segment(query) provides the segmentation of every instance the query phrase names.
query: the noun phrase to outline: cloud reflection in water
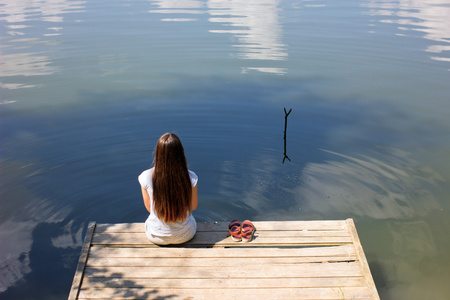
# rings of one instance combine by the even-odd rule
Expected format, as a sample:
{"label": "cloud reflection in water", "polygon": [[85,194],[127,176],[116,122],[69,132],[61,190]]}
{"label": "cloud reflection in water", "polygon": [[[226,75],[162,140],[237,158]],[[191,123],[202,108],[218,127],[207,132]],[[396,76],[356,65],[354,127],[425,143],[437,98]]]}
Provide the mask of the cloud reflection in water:
{"label": "cloud reflection in water", "polygon": [[[177,1],[159,0],[155,0],[151,3],[159,8],[150,10],[149,13],[192,15],[207,13],[211,16],[208,20],[211,23],[220,23],[225,29],[210,29],[209,33],[230,34],[233,36],[233,47],[238,48],[238,58],[244,60],[261,61],[256,66],[246,67],[242,67],[242,74],[252,71],[282,75],[287,74],[287,69],[282,67],[258,66],[263,61],[284,61],[288,59],[287,44],[282,42],[283,30],[278,16],[279,8],[279,1],[275,0],[253,1],[245,1],[209,0],[205,8],[203,2],[192,0]],[[184,18],[162,18],[161,21],[175,21],[179,22],[192,21],[199,21],[195,18]]]}
{"label": "cloud reflection in water", "polygon": [[[51,57],[55,53],[54,46],[56,42],[48,39],[52,37],[62,35],[63,30],[64,14],[84,12],[86,1],[72,1],[62,0],[58,1],[42,0],[35,1],[7,1],[0,6],[0,20],[7,30],[5,38],[11,42],[5,41],[5,45],[10,45],[7,47],[2,47],[2,58],[1,60],[2,78],[22,76],[35,76],[50,75],[60,71],[59,67],[54,65],[54,58]],[[2,88],[9,89],[29,88],[38,86],[36,84],[30,83],[5,82],[3,78]],[[44,50],[39,52],[26,52],[30,45],[42,45]],[[29,22],[41,21],[45,24],[51,23],[50,27],[29,25]],[[1,99],[0,104],[7,104],[16,102],[16,99]]]}
{"label": "cloud reflection in water", "polygon": [[[227,177],[223,177],[221,183],[223,196],[235,197],[232,187],[247,191],[242,197],[243,208],[248,213],[252,212],[254,219],[296,220],[300,218],[313,219],[359,218],[382,219],[395,219],[400,220],[429,215],[432,211],[440,211],[442,207],[432,191],[446,180],[442,176],[429,168],[410,158],[406,152],[394,149],[374,151],[372,157],[365,155],[354,157],[322,149],[329,159],[322,162],[310,162],[305,164],[298,176],[287,175],[280,169],[267,170],[257,166],[262,161],[270,160],[270,157],[260,157],[245,167],[252,169],[253,178],[239,178],[239,174],[232,174],[231,170],[239,170],[239,166],[226,164],[222,166],[222,174],[231,174]],[[376,156],[382,156],[383,160],[377,159]],[[278,164],[268,164],[272,167]]]}
{"label": "cloud reflection in water", "polygon": [[41,21],[57,23],[62,23],[64,19],[62,15],[68,13],[75,13],[84,12],[86,1],[75,1],[61,0],[57,1],[47,0],[37,0],[33,1],[6,1],[1,5],[0,11],[4,16],[0,18],[1,21],[5,21],[8,23],[20,23],[37,20]]}
{"label": "cloud reflection in water", "polygon": [[[6,177],[0,195],[2,199],[8,199],[7,202],[2,203],[2,208],[0,224],[0,240],[2,240],[0,254],[0,292],[3,292],[20,280],[27,274],[32,272],[30,254],[34,242],[33,233],[37,226],[44,223],[49,224],[59,223],[63,221],[70,212],[71,208],[57,209],[51,205],[51,201],[36,197],[32,191],[27,188],[26,182],[35,180],[40,171],[35,164],[22,162],[2,163],[2,171],[8,173],[8,177]],[[70,227],[65,226],[61,235],[53,238],[53,246],[57,248],[75,247],[79,247],[82,238],[81,231],[76,232],[72,232]],[[21,186],[21,189],[15,189],[14,186]]]}
{"label": "cloud reflection in water", "polygon": [[422,168],[416,163],[407,158],[405,152],[393,150],[390,157],[383,155],[384,162],[373,157],[366,156],[359,158],[341,154],[325,150],[321,150],[335,156],[339,160],[332,160],[322,163],[312,163],[307,165],[302,174],[304,179],[302,184],[298,189],[298,193],[309,209],[326,214],[339,214],[351,216],[368,217],[375,219],[387,219],[392,218],[401,219],[424,215],[431,211],[440,209],[440,205],[431,192],[423,187],[443,181],[442,177],[431,170]]}
{"label": "cloud reflection in water", "polygon": [[[287,45],[282,42],[283,31],[280,23],[278,14],[279,10],[278,6],[279,1],[275,0],[253,1],[245,1],[209,0],[208,5],[211,18],[208,20],[213,23],[220,23],[226,28],[219,30],[208,30],[213,33],[228,33],[232,34],[236,42],[233,46],[239,49],[238,58],[245,60],[278,61],[287,60],[288,56],[287,49]],[[254,70],[282,75],[288,71],[284,68],[260,67],[244,67],[242,72],[246,73],[250,70]]]}
{"label": "cloud reflection in water", "polygon": [[408,31],[423,32],[424,38],[438,43],[434,45],[427,47],[426,51],[432,53],[436,53],[436,55],[430,56],[430,59],[450,62],[448,54],[450,50],[450,1],[446,0],[433,0],[429,1],[413,0],[401,0],[397,3],[376,0],[372,0],[362,5],[368,9],[366,13],[372,16],[379,16],[383,18],[378,22],[385,23],[396,23],[401,31],[398,35],[408,35]]}
{"label": "cloud reflection in water", "polygon": [[[185,14],[192,15],[201,14],[205,13],[204,9],[204,5],[201,1],[195,0],[182,0],[178,1],[156,0],[151,0],[152,4],[158,7],[158,9],[149,10],[149,13],[170,14]],[[179,22],[194,21],[199,20],[195,18],[164,18],[160,21],[172,21]]]}

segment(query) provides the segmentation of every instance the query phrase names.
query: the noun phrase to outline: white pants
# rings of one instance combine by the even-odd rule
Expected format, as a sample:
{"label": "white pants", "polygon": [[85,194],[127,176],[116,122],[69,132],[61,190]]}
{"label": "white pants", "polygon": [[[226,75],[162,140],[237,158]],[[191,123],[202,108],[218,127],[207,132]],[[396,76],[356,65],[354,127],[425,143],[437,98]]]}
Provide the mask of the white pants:
{"label": "white pants", "polygon": [[159,245],[180,244],[187,242],[193,238],[195,234],[197,229],[197,225],[195,221],[194,220],[195,226],[191,227],[187,230],[181,234],[170,236],[160,236],[154,235],[150,233],[146,229],[146,234],[149,240],[153,243]]}

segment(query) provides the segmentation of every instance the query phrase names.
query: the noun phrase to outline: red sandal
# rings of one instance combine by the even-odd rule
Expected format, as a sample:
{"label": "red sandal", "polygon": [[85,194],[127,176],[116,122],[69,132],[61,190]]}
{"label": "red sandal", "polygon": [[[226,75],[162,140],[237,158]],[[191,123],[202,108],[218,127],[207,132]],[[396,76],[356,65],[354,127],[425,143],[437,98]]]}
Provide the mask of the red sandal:
{"label": "red sandal", "polygon": [[246,220],[242,223],[241,232],[241,238],[243,242],[248,242],[252,239],[255,228],[251,221],[247,220]]}
{"label": "red sandal", "polygon": [[239,221],[237,220],[232,220],[229,224],[228,229],[229,227],[229,232],[231,236],[233,241],[237,242],[241,241],[241,225]]}

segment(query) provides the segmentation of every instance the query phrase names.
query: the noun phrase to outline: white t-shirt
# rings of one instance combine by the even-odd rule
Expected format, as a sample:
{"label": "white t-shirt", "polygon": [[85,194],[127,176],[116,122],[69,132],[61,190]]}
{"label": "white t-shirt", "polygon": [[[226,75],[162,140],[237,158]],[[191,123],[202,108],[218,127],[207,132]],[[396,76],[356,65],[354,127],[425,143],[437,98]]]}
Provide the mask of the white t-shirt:
{"label": "white t-shirt", "polygon": [[[146,170],[139,175],[138,180],[141,186],[146,189],[150,197],[150,214],[146,221],[146,231],[147,235],[149,234],[159,236],[167,236],[182,235],[186,232],[190,231],[194,228],[196,228],[196,222],[192,214],[189,216],[189,212],[186,220],[182,222],[172,223],[166,223],[159,219],[154,211],[153,198],[152,177],[154,168]],[[189,173],[192,187],[196,187],[198,180],[198,176],[193,172],[189,170]]]}

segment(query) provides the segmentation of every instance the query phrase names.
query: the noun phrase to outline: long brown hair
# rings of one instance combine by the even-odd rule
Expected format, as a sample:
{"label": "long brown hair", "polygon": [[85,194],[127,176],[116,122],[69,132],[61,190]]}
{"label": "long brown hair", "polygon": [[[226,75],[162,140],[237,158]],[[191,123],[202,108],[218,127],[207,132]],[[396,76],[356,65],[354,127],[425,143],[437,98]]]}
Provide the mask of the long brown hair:
{"label": "long brown hair", "polygon": [[187,216],[187,212],[191,213],[191,208],[192,188],[183,146],[178,136],[172,133],[166,133],[160,137],[155,148],[154,167],[152,179],[153,187],[153,200],[155,213],[161,220],[167,223],[173,222],[184,221]]}

